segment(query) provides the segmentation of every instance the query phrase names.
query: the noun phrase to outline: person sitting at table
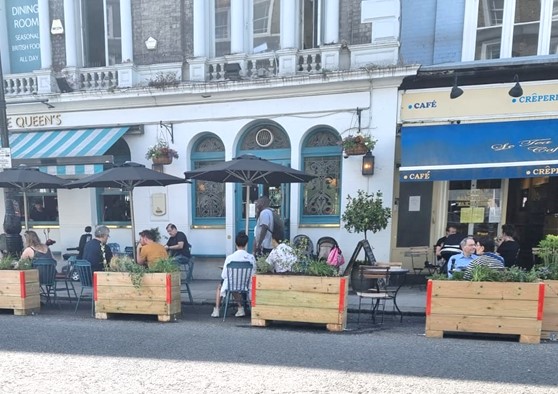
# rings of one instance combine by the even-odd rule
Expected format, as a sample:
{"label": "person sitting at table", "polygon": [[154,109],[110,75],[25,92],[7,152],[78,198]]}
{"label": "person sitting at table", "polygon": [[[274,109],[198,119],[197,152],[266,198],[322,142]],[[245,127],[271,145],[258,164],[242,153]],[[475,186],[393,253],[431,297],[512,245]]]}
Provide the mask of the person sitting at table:
{"label": "person sitting at table", "polygon": [[82,258],[90,262],[91,266],[93,272],[100,271],[104,271],[106,266],[107,268],[113,256],[111,248],[106,245],[110,236],[110,230],[107,226],[101,225],[95,228],[94,237],[86,243],[83,252]]}
{"label": "person sitting at table", "polygon": [[281,240],[277,240],[273,237],[272,242],[273,249],[270,253],[266,259],[266,262],[272,266],[274,271],[278,273],[285,272],[289,272],[292,270],[292,266],[297,262],[297,257],[292,247],[285,243]]}
{"label": "person sitting at table", "polygon": [[472,280],[472,273],[475,267],[481,265],[486,266],[492,269],[498,270],[504,268],[504,259],[500,256],[494,253],[495,245],[494,241],[488,237],[481,237],[476,244],[476,249],[475,253],[478,257],[476,258],[467,265],[465,269],[464,280]]}
{"label": "person sitting at table", "polygon": [[457,233],[457,229],[454,225],[449,225],[446,227],[446,231],[444,236],[438,239],[435,245],[435,252],[436,258],[439,264],[443,262],[443,258],[441,254],[441,251],[449,236]]}
{"label": "person sitting at table", "polygon": [[503,257],[505,266],[510,267],[516,264],[518,255],[520,249],[520,245],[518,241],[514,226],[510,224],[503,224],[502,227],[502,235],[497,250],[498,254]]}
{"label": "person sitting at table", "polygon": [[22,253],[20,259],[30,259],[34,260],[42,258],[54,258],[50,249],[47,245],[42,243],[36,232],[31,230],[29,230],[24,233],[24,242],[25,248]]}
{"label": "person sitting at table", "polygon": [[144,230],[139,233],[140,237],[140,241],[137,248],[137,263],[141,265],[146,265],[150,268],[152,268],[158,260],[167,259],[168,255],[166,250],[164,246],[160,244],[155,241],[155,236],[151,230]]}
{"label": "person sitting at table", "polygon": [[[221,275],[222,281],[218,286],[216,292],[216,302],[210,317],[218,318],[220,313],[221,298],[226,296],[226,291],[228,287],[228,277],[227,266],[230,262],[243,261],[249,261],[253,266],[252,275],[255,274],[256,268],[256,261],[254,256],[246,251],[246,249],[248,242],[248,237],[244,231],[240,231],[235,238],[236,251],[226,257]],[[237,293],[233,293],[233,297],[238,304],[238,308],[235,317],[241,317],[245,316],[245,311],[243,307],[241,295]]]}
{"label": "person sitting at table", "polygon": [[186,236],[183,232],[179,231],[174,224],[171,223],[167,225],[166,229],[170,237],[169,238],[165,246],[165,248],[170,256],[176,258],[177,261],[184,264],[189,263],[191,255],[190,250],[190,245]]}
{"label": "person sitting at table", "polygon": [[448,277],[451,279],[453,272],[462,270],[472,261],[477,257],[475,254],[476,241],[474,237],[468,236],[461,241],[460,245],[462,252],[458,254],[451,257],[448,263]]}

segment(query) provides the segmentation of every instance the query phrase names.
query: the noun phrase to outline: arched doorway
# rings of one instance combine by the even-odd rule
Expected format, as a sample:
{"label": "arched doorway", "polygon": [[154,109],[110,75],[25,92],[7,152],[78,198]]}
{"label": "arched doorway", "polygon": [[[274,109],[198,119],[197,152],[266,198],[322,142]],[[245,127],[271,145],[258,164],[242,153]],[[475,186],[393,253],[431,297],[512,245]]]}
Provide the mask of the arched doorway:
{"label": "arched doorway", "polygon": [[[251,154],[282,165],[290,166],[291,151],[290,140],[284,129],[272,120],[255,121],[247,127],[238,144],[237,155]],[[288,231],[289,226],[290,184],[281,184],[279,185],[256,185],[249,188],[250,215],[249,219],[249,236],[250,242],[247,250],[252,251],[253,233],[256,221],[254,213],[254,203],[262,194],[270,197],[271,205],[279,214],[285,223],[285,227]],[[245,229],[246,220],[245,207],[247,189],[238,183],[235,187],[235,234],[239,231]]]}

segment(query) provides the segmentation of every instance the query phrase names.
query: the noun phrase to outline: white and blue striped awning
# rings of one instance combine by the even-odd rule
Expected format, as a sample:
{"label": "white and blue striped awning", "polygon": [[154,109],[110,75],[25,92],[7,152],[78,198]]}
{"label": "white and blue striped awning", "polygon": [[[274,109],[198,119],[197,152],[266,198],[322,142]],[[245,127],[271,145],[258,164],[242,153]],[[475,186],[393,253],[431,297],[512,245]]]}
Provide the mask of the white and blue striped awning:
{"label": "white and blue striped awning", "polygon": [[[12,159],[42,159],[49,158],[97,156],[104,155],[107,151],[118,139],[122,137],[129,127],[120,127],[116,128],[76,129],[70,130],[11,133],[9,137]],[[88,175],[103,172],[103,164],[81,164],[79,165],[47,166],[40,167],[41,171],[54,175]]]}

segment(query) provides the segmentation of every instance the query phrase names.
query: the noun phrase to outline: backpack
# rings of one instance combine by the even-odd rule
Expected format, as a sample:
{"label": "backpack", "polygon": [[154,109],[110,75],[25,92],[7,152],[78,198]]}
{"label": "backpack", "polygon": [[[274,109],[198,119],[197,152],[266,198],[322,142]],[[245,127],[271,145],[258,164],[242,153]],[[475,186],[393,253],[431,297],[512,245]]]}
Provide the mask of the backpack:
{"label": "backpack", "polygon": [[272,238],[276,240],[281,241],[285,239],[284,224],[283,220],[281,218],[277,212],[273,209],[268,208],[272,213],[273,217],[272,230],[268,229],[272,234]]}
{"label": "backpack", "polygon": [[328,264],[332,266],[338,267],[342,266],[345,262],[345,261],[344,257],[340,248],[336,245],[331,250],[328,256],[327,260],[327,264]]}

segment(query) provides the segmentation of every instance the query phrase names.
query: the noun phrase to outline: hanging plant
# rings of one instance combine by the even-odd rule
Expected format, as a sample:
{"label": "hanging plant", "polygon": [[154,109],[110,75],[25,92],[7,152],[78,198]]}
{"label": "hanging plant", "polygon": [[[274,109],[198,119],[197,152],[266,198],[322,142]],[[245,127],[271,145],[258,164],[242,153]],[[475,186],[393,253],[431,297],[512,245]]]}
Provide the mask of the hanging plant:
{"label": "hanging plant", "polygon": [[344,151],[345,156],[354,155],[363,155],[370,151],[374,149],[377,140],[368,135],[358,133],[355,135],[351,134],[345,137],[340,143]]}
{"label": "hanging plant", "polygon": [[178,158],[179,156],[177,151],[169,147],[168,142],[161,140],[159,140],[156,145],[150,147],[145,155],[146,159],[151,159],[154,163],[159,164],[170,164],[174,158]]}

